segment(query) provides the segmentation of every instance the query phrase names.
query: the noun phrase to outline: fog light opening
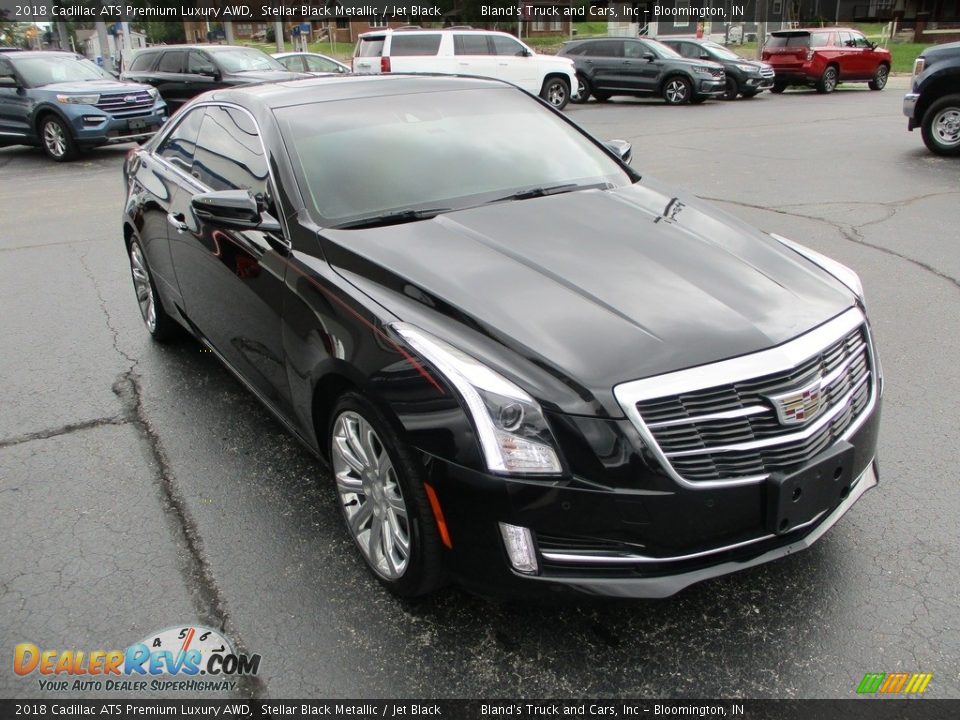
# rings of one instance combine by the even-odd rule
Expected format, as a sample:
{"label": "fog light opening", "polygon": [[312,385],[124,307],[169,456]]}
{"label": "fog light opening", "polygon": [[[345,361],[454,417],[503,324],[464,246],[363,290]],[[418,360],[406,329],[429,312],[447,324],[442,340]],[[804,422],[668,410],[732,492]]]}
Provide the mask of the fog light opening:
{"label": "fog light opening", "polygon": [[516,571],[527,574],[535,574],[538,570],[538,564],[532,536],[528,528],[516,526],[500,522],[499,526],[506,550],[511,564]]}

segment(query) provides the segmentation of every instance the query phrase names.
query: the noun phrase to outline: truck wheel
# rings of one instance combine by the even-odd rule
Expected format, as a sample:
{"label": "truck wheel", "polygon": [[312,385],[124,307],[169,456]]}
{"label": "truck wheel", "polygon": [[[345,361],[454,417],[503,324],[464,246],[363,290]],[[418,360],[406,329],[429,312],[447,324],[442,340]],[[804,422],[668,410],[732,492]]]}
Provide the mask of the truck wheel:
{"label": "truck wheel", "polygon": [[539,96],[554,107],[559,110],[563,109],[567,104],[570,98],[570,89],[567,81],[561,78],[553,77],[545,80]]}
{"label": "truck wheel", "polygon": [[870,90],[878,91],[883,89],[887,83],[889,72],[889,67],[881,63],[876,70],[873,79],[868,84]]}
{"label": "truck wheel", "polygon": [[662,95],[667,104],[672,105],[680,105],[690,102],[692,94],[692,87],[690,81],[681,76],[674,76],[666,80],[663,87]]}
{"label": "truck wheel", "polygon": [[816,84],[816,88],[817,92],[824,94],[833,92],[835,90],[839,80],[837,68],[831,65],[824,70],[823,74]]}
{"label": "truck wheel", "polygon": [[49,115],[40,122],[40,133],[43,149],[50,158],[58,162],[70,161],[76,157],[78,152],[75,140],[66,124],[57,115]]}
{"label": "truck wheel", "polygon": [[960,156],[960,93],[943,97],[932,104],[924,114],[921,126],[923,140],[928,149],[936,154],[944,156]]}

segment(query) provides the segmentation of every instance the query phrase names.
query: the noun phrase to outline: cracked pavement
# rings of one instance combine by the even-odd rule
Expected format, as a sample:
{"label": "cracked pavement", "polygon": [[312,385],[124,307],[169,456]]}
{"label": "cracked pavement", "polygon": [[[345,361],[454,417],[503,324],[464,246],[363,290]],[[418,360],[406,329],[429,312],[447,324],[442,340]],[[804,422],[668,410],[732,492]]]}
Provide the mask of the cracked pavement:
{"label": "cracked pavement", "polygon": [[36,681],[11,672],[13,645],[26,640],[48,648],[119,649],[155,630],[192,621],[219,628],[249,652],[262,653],[261,676],[236,692],[261,697],[534,697],[567,696],[738,697],[851,697],[865,671],[934,672],[927,696],[960,698],[960,498],[956,468],[960,431],[960,322],[960,161],[930,156],[898,111],[903,90],[894,80],[884,93],[844,89],[826,97],[799,90],[745,101],[678,108],[633,99],[571,107],[568,114],[599,137],[633,141],[635,168],[711,200],[739,218],[812,246],[855,268],[863,278],[887,380],[880,448],[881,483],[812,549],[781,561],[689,588],[670,600],[644,602],[493,603],[450,587],[429,600],[411,604],[388,597],[365,571],[341,524],[327,470],[302,449],[211,355],[188,339],[166,347],[152,346],[141,324],[119,235],[124,147],[97,150],[72,165],[55,165],[28,148],[0,149],[0,243],[3,405],[0,414],[0,697],[38,696]]}

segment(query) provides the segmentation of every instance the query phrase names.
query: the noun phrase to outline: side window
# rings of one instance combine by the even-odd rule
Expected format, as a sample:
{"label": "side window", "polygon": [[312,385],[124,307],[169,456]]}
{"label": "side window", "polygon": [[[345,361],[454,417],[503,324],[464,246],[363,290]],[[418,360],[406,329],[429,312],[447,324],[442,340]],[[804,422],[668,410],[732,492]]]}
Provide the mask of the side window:
{"label": "side window", "polygon": [[489,55],[491,54],[486,35],[472,34],[454,34],[454,55]]}
{"label": "side window", "polygon": [[809,47],[813,48],[824,47],[830,47],[830,33],[816,32],[811,34]]}
{"label": "side window", "polygon": [[859,33],[853,33],[853,43],[854,47],[864,49],[868,49],[872,48],[871,42],[863,35]]}
{"label": "side window", "polygon": [[210,58],[200,51],[190,50],[188,57],[188,65],[187,72],[192,74],[211,75],[216,74],[217,70],[216,66]]}
{"label": "side window", "polygon": [[853,46],[853,43],[851,35],[849,32],[835,32],[835,45],[839,47],[848,48]]}
{"label": "side window", "polygon": [[696,59],[700,59],[701,51],[701,47],[693,43],[684,42],[678,52],[685,58]]}
{"label": "side window", "polygon": [[623,46],[624,52],[624,57],[632,59],[637,59],[641,58],[646,49],[642,43],[638,42],[624,42]]}
{"label": "side window", "polygon": [[163,53],[157,70],[158,72],[179,73],[183,73],[184,59],[184,51],[171,51]]}
{"label": "side window", "polygon": [[495,55],[506,56],[525,56],[525,48],[517,41],[509,37],[494,34],[491,38],[493,43]]}
{"label": "side window", "polygon": [[213,190],[247,189],[256,194],[266,194],[268,174],[267,163],[256,127],[248,115],[236,109],[223,107],[209,107],[207,111],[198,139],[192,174]]}
{"label": "side window", "polygon": [[188,173],[190,172],[194,157],[198,135],[204,115],[204,108],[196,108],[182,118],[158,148],[157,153],[171,164]]}
{"label": "side window", "polygon": [[313,56],[307,56],[303,58],[306,64],[307,70],[313,72],[338,72],[338,66],[332,61],[324,58]]}
{"label": "side window", "polygon": [[416,34],[401,33],[393,33],[389,55],[394,56],[432,56],[438,53],[442,36],[438,33]]}
{"label": "side window", "polygon": [[129,69],[131,71],[145,71],[149,69],[156,57],[157,53],[153,52],[145,52],[137,55],[134,59]]}
{"label": "side window", "polygon": [[14,71],[12,63],[8,60],[0,56],[0,76],[15,76]]}
{"label": "side window", "polygon": [[592,43],[587,54],[596,57],[623,57],[623,42],[614,40],[605,40]]}

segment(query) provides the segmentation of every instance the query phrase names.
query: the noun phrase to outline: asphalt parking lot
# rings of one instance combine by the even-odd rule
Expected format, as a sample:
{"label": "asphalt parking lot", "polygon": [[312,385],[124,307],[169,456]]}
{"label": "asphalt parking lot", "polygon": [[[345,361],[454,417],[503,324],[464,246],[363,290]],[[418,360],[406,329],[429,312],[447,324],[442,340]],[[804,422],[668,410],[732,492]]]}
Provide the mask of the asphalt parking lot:
{"label": "asphalt parking lot", "polygon": [[0,373],[4,385],[0,417],[0,697],[38,697],[37,680],[17,677],[9,669],[14,645],[24,641],[51,648],[121,648],[159,629],[191,623],[220,627],[242,647],[263,656],[260,676],[237,687],[235,694],[268,697],[851,697],[865,672],[921,671],[935,674],[926,696],[960,698],[960,485],[957,472],[960,420],[960,161],[931,156],[900,114],[903,80],[878,93],[856,88],[824,96],[800,90],[743,101],[671,109],[659,102],[628,100],[569,107],[569,115],[600,138],[625,138],[634,144],[634,167],[712,200],[732,214],[828,253],[857,270],[863,279],[887,381],[880,449],[881,483],[812,549],[769,565],[701,584],[661,602],[495,603],[450,587],[427,601],[406,604],[386,594],[366,571],[342,525],[327,470],[298,445],[210,354],[188,339],[164,348],[151,344],[141,323],[120,235],[123,146],[93,151],[71,165],[51,164],[38,149],[0,149]]}

